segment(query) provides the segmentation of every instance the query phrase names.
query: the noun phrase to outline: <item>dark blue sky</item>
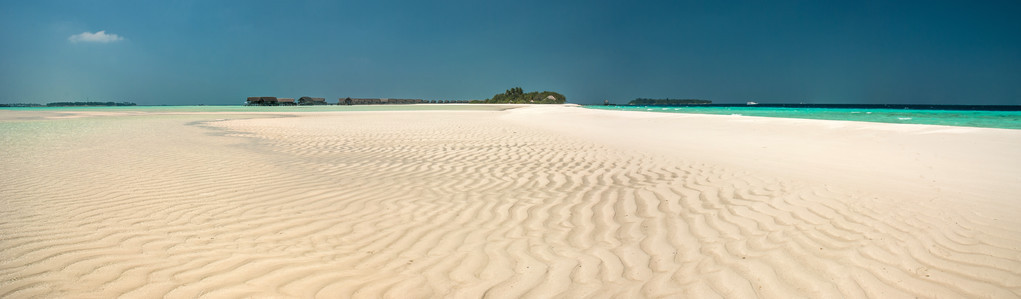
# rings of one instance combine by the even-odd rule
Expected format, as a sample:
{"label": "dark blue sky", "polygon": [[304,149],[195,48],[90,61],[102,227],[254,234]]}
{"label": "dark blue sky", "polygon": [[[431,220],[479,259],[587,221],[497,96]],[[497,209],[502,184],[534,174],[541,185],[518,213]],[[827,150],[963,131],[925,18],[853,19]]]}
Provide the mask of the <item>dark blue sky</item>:
{"label": "dark blue sky", "polygon": [[511,87],[562,92],[574,103],[626,102],[636,97],[709,99],[718,102],[969,104],[1021,104],[1021,1],[626,1],[612,2],[584,1],[320,1],[0,1],[0,103],[79,100],[132,101],[141,104],[240,104],[247,96],[316,97],[373,97],[439,99],[484,99]]}

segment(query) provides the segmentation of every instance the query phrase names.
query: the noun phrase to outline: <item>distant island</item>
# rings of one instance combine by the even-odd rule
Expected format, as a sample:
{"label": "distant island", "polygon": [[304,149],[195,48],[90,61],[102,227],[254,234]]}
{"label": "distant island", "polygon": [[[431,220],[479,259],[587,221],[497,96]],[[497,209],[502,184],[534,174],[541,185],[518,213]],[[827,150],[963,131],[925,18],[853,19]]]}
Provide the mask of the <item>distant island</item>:
{"label": "distant island", "polygon": [[525,93],[521,87],[515,87],[505,91],[505,93],[497,94],[491,98],[484,100],[474,100],[469,103],[494,103],[529,104],[562,104],[566,102],[566,97],[559,93],[550,91],[536,92],[531,92]]}
{"label": "distant island", "polygon": [[45,104],[48,107],[58,107],[81,106],[136,106],[136,103],[126,102],[53,102]]}
{"label": "distant island", "polygon": [[8,104],[0,104],[0,107],[44,107],[46,106],[42,104],[28,103],[10,103]]}
{"label": "distant island", "polygon": [[136,103],[126,102],[52,102],[44,105],[40,104],[24,103],[0,104],[0,107],[64,107],[87,106],[136,106]]}
{"label": "distant island", "polygon": [[641,106],[658,106],[681,105],[703,105],[712,104],[712,101],[708,100],[694,99],[657,99],[641,98],[637,98],[629,102],[628,105]]}

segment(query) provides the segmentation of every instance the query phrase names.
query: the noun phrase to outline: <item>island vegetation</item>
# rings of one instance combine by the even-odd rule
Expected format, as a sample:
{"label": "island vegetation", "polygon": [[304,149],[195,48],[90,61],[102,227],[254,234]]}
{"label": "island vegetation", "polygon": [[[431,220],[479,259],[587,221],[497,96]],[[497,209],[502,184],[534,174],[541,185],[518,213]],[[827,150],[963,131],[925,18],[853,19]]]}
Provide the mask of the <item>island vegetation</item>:
{"label": "island vegetation", "polygon": [[0,107],[43,107],[45,106],[41,104],[31,103],[8,103],[6,104],[0,104]]}
{"label": "island vegetation", "polygon": [[88,102],[53,102],[45,104],[23,103],[1,104],[0,103],[0,107],[64,107],[87,106],[136,106],[136,103],[126,102],[98,102],[90,101]]}
{"label": "island vegetation", "polygon": [[45,104],[48,107],[57,107],[80,106],[136,106],[136,103],[126,102],[53,102]]}
{"label": "island vegetation", "polygon": [[550,91],[534,92],[529,92],[525,93],[521,87],[515,87],[505,91],[505,93],[497,94],[491,98],[484,100],[474,100],[469,103],[494,103],[531,104],[562,104],[566,102],[566,97],[559,93]]}
{"label": "island vegetation", "polygon": [[694,99],[657,99],[641,98],[637,98],[629,102],[628,105],[643,106],[658,106],[681,105],[701,105],[712,104],[712,101],[708,100]]}

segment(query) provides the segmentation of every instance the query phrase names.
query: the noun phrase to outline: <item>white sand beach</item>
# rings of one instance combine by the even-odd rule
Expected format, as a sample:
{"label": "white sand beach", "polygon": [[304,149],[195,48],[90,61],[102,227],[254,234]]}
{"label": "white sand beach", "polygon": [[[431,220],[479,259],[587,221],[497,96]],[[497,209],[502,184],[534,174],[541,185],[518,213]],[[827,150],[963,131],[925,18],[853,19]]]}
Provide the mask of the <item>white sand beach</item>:
{"label": "white sand beach", "polygon": [[466,111],[445,111],[206,113],[129,111],[85,112],[0,111],[0,298],[755,298],[1016,298],[1021,296],[1021,130],[597,110],[555,105]]}

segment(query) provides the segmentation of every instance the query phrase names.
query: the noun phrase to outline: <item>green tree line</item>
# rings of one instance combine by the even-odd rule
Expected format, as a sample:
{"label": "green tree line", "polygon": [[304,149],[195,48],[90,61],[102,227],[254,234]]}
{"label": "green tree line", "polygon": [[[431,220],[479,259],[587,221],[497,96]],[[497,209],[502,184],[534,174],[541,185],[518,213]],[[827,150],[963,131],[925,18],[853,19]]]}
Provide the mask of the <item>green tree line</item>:
{"label": "green tree line", "polygon": [[521,87],[514,87],[503,92],[505,93],[497,94],[490,98],[485,100],[475,100],[470,103],[502,103],[525,104],[562,104],[566,102],[566,97],[559,93],[550,91],[534,92],[525,93]]}
{"label": "green tree line", "polygon": [[713,102],[709,100],[693,99],[657,99],[641,98],[637,98],[629,102],[628,105],[646,106],[663,105],[701,105],[710,104]]}
{"label": "green tree line", "polygon": [[47,103],[46,106],[51,107],[74,106],[135,106],[135,103],[127,102],[54,102],[50,103]]}

